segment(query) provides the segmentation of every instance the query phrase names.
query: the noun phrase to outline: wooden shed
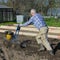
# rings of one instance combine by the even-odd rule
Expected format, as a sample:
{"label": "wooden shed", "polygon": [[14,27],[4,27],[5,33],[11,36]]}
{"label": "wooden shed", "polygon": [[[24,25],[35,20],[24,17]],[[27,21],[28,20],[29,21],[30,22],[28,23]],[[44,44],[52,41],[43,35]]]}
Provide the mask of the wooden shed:
{"label": "wooden shed", "polygon": [[13,8],[3,5],[0,5],[0,22],[11,21],[13,21],[14,13],[13,12]]}

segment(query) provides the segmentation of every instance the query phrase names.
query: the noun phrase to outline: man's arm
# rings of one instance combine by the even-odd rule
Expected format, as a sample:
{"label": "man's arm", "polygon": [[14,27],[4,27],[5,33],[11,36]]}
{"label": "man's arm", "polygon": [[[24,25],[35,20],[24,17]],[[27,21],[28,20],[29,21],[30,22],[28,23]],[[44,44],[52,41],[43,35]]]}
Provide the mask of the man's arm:
{"label": "man's arm", "polygon": [[21,24],[19,25],[21,26],[25,26],[29,25],[32,21],[34,19],[30,18],[29,21],[25,22],[27,23]]}

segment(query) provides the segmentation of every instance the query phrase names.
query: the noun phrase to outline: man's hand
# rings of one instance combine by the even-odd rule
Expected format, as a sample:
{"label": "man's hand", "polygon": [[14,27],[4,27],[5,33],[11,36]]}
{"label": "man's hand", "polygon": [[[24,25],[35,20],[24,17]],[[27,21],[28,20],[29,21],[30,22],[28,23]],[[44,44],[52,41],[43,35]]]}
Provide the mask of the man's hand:
{"label": "man's hand", "polygon": [[21,27],[24,25],[20,24],[20,28]]}

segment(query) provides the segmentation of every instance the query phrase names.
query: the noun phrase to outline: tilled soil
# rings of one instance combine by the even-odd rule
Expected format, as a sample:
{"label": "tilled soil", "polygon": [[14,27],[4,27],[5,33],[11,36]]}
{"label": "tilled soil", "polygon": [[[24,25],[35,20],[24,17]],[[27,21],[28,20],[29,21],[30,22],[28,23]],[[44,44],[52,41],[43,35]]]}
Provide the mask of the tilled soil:
{"label": "tilled soil", "polygon": [[[60,42],[59,44],[60,40],[53,39],[49,39],[50,44],[54,47],[53,48],[56,52],[54,56],[51,56],[47,50],[39,52],[38,49],[39,49],[39,45],[37,43],[35,39],[35,37],[24,36],[20,36],[16,39],[19,40],[20,44],[16,44],[12,44],[12,46],[6,47],[3,43],[4,38],[3,40],[4,36],[4,34],[0,34],[0,60],[60,60],[60,49],[59,51],[60,47]],[[31,41],[27,43],[27,47],[25,48],[21,48],[20,43],[21,45],[21,41],[22,42],[27,40]]]}

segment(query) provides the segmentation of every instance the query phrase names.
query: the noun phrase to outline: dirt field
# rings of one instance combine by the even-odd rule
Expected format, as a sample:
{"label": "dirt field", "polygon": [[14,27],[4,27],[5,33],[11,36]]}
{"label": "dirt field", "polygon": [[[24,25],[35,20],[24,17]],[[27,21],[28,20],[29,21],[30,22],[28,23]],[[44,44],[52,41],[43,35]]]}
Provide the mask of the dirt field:
{"label": "dirt field", "polygon": [[[38,51],[39,47],[39,46],[36,41],[35,38],[35,37],[21,36],[18,37],[18,39],[20,42],[20,43],[27,40],[31,41],[27,43],[27,47],[25,48],[21,48],[20,44],[15,44],[15,47],[13,44],[11,48],[11,46],[9,47],[7,47],[3,44],[3,40],[4,34],[1,34],[0,32],[0,60],[60,60],[60,49],[59,51],[60,47],[59,45],[60,45],[59,41],[60,43],[60,40],[53,39],[49,39],[49,41],[50,43],[56,51],[56,52],[55,56],[51,56],[48,51],[44,51],[40,52]],[[56,48],[57,49],[55,49],[55,48]]]}

